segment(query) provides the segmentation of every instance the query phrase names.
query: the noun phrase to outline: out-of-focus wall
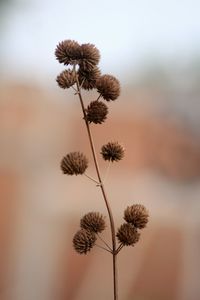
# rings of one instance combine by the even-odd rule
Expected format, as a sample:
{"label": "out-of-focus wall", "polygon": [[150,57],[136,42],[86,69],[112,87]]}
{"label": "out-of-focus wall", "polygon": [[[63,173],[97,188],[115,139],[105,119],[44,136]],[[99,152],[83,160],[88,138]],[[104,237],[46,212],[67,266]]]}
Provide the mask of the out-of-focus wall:
{"label": "out-of-focus wall", "polygon": [[[79,257],[72,248],[71,240],[79,225],[79,218],[90,210],[97,210],[107,215],[102,198],[97,187],[84,176],[74,178],[63,175],[59,167],[62,156],[71,151],[84,151],[90,160],[88,174],[95,176],[92,160],[79,104],[71,91],[68,97],[61,91],[50,93],[44,89],[16,84],[4,84],[1,89],[1,174],[2,214],[4,218],[1,228],[9,239],[1,239],[2,246],[2,262],[6,267],[2,275],[3,294],[13,299],[51,299],[85,299],[99,295],[99,299],[112,297],[111,280],[111,269],[109,256],[96,249],[87,257]],[[127,95],[135,98],[137,94],[123,91],[119,100],[109,104],[109,113],[107,123],[100,125],[91,125],[98,154],[102,145],[110,140],[119,140],[126,148],[125,157],[122,161],[111,166],[106,183],[117,227],[122,223],[123,211],[127,206],[138,202],[143,204],[150,210],[150,224],[142,235],[141,242],[132,249],[124,249],[119,258],[120,290],[122,299],[130,299],[135,295],[139,298],[149,299],[157,297],[159,299],[198,299],[199,291],[197,279],[198,265],[194,260],[198,260],[199,230],[198,211],[199,179],[199,143],[197,135],[189,128],[185,128],[181,120],[175,122],[169,118],[159,118],[154,106],[149,107],[149,111],[143,109],[143,105],[135,105]],[[103,173],[106,173],[106,164],[101,161],[100,165]],[[98,283],[101,277],[105,278],[104,289]],[[109,229],[103,237],[110,240]],[[146,102],[150,100],[151,94],[146,93]],[[85,101],[90,102],[85,93]],[[5,273],[8,278],[4,284]],[[119,111],[122,104],[123,110]]]}

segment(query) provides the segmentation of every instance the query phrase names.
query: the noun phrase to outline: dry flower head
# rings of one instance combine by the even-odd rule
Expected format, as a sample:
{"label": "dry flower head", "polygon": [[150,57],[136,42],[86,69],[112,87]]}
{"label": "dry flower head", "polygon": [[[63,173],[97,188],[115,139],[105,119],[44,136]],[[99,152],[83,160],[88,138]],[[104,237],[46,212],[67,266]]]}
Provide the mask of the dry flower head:
{"label": "dry flower head", "polygon": [[57,59],[60,63],[64,63],[64,65],[73,65],[78,63],[79,61],[80,55],[80,51],[81,47],[76,41],[72,40],[64,40],[58,44],[55,51],[55,55]]}
{"label": "dry flower head", "polygon": [[124,212],[124,218],[127,222],[131,224],[137,228],[141,229],[145,227],[147,227],[146,226],[148,222],[149,215],[147,210],[144,205],[138,204],[134,204],[134,205],[127,207],[125,211]]}
{"label": "dry flower head", "polygon": [[137,242],[139,241],[140,234],[135,227],[128,223],[123,223],[118,230],[117,235],[117,237],[120,243],[125,246],[132,246]]}
{"label": "dry flower head", "polygon": [[61,75],[58,75],[56,80],[59,86],[64,89],[67,88],[69,88],[75,84],[76,80],[76,75],[74,71],[70,70],[64,70],[64,71],[59,74]]}
{"label": "dry flower head", "polygon": [[91,231],[95,233],[99,233],[103,231],[105,228],[105,222],[104,218],[101,213],[95,212],[90,212],[83,216],[83,217],[80,222],[80,226],[85,229]]}
{"label": "dry flower head", "polygon": [[83,154],[79,152],[72,152],[63,157],[63,158],[60,165],[62,170],[64,174],[73,175],[83,174],[87,168],[88,166],[88,161],[84,154]]}
{"label": "dry flower head", "polygon": [[74,235],[73,242],[74,249],[80,254],[86,254],[91,250],[95,243],[96,239],[96,237],[94,233],[90,231],[84,229],[80,229],[82,230],[76,231],[78,232]]}
{"label": "dry flower head", "polygon": [[86,71],[92,71],[90,70],[94,68],[99,62],[100,58],[100,54],[99,50],[95,47],[95,45],[88,43],[81,45],[80,54],[80,60],[79,62],[80,68]]}
{"label": "dry flower head", "polygon": [[98,67],[96,66],[95,66],[89,70],[85,70],[81,68],[80,67],[78,73],[78,77],[79,83],[80,85],[83,89],[88,90],[96,88],[96,83],[99,78],[101,74],[101,73]]}
{"label": "dry flower head", "polygon": [[97,90],[106,101],[115,100],[119,97],[120,93],[120,86],[119,82],[114,76],[105,74],[107,75],[103,75],[98,79],[97,84]]}
{"label": "dry flower head", "polygon": [[91,123],[92,122],[96,124],[100,124],[104,122],[106,120],[108,112],[108,107],[103,102],[99,101],[92,101],[88,106],[86,110],[86,115],[87,121]]}
{"label": "dry flower head", "polygon": [[112,162],[121,160],[124,156],[124,147],[117,142],[110,142],[102,146],[101,151],[102,156],[104,160],[107,160]]}

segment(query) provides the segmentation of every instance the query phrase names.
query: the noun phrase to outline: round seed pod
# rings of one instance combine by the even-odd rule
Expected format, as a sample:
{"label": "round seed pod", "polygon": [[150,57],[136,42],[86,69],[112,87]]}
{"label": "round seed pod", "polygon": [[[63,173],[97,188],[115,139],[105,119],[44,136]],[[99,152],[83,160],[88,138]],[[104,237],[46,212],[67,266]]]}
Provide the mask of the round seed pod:
{"label": "round seed pod", "polygon": [[90,90],[96,88],[96,83],[99,78],[101,74],[101,73],[98,67],[96,66],[94,66],[94,67],[88,70],[86,70],[80,67],[78,73],[78,77],[80,86],[84,89],[86,90]]}
{"label": "round seed pod", "polygon": [[134,205],[127,207],[125,211],[124,212],[124,218],[126,221],[127,222],[133,225],[137,228],[141,229],[145,227],[147,227],[146,226],[148,222],[149,215],[147,210],[144,205],[138,204],[134,204]]}
{"label": "round seed pod", "polygon": [[81,229],[82,228],[91,231],[95,233],[99,233],[103,231],[105,228],[105,222],[104,218],[100,213],[96,212],[90,212],[83,216],[83,217],[80,222]]}
{"label": "round seed pod", "polygon": [[94,233],[90,231],[83,229],[82,229],[78,231],[77,232],[74,236],[73,241],[73,245],[76,252],[80,254],[86,254],[91,250],[95,243],[96,239],[96,237]]}
{"label": "round seed pod", "polygon": [[119,82],[114,76],[110,75],[102,75],[98,80],[96,84],[97,90],[106,101],[116,100],[119,97],[120,93],[120,84]]}
{"label": "round seed pod", "polygon": [[88,161],[84,154],[83,154],[79,152],[72,152],[63,157],[63,158],[60,165],[62,170],[64,174],[73,175],[83,174],[87,168],[88,166]]}
{"label": "round seed pod", "polygon": [[128,223],[123,223],[118,230],[117,235],[116,235],[120,243],[125,246],[132,246],[137,242],[139,241],[140,233],[138,233],[137,229],[132,226],[132,225]]}
{"label": "round seed pod", "polygon": [[74,71],[68,70],[66,70],[62,72],[61,71],[60,75],[58,75],[56,80],[59,86],[60,87],[64,89],[69,88],[75,84],[76,80],[76,76]]}
{"label": "round seed pod", "polygon": [[100,54],[99,50],[95,47],[95,45],[88,43],[81,45],[81,52],[80,57],[79,64],[82,70],[89,71],[95,66],[99,63],[100,58]]}
{"label": "round seed pod", "polygon": [[86,115],[87,121],[91,123],[91,122],[96,124],[100,124],[104,122],[106,120],[108,112],[108,108],[103,102],[99,101],[92,101],[88,106],[86,110]]}
{"label": "round seed pod", "polygon": [[102,156],[104,160],[107,160],[112,162],[114,161],[118,161],[122,159],[124,155],[124,148],[117,142],[110,142],[102,146],[101,151]]}
{"label": "round seed pod", "polygon": [[81,47],[76,41],[72,40],[64,40],[57,45],[55,52],[56,59],[61,63],[64,63],[64,65],[73,65],[78,64],[80,56],[80,51]]}

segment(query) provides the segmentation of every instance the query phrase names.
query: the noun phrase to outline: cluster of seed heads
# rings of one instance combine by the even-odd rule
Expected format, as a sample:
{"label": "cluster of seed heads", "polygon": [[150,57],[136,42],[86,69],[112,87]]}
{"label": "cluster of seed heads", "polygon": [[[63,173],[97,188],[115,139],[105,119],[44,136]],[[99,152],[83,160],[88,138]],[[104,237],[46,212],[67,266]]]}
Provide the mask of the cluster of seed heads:
{"label": "cluster of seed heads", "polygon": [[[79,43],[73,40],[64,40],[57,45],[55,52],[56,59],[61,63],[68,67],[58,75],[56,80],[60,88],[67,89],[73,87],[77,95],[81,89],[88,90],[96,89],[98,95],[97,99],[89,103],[87,107],[83,109],[85,121],[89,127],[89,123],[102,124],[107,118],[108,112],[108,108],[104,101],[108,102],[116,100],[120,94],[120,86],[119,82],[114,76],[106,74],[102,75],[98,65],[100,58],[100,52],[94,45],[89,43],[80,45]],[[73,241],[74,249],[80,254],[86,254],[92,249],[95,244],[98,234],[102,232],[106,227],[104,218],[99,212],[89,212],[80,219],[80,228],[74,236]],[[124,212],[124,216],[125,222],[119,228],[116,235],[121,246],[132,246],[139,240],[140,236],[139,230],[143,229],[146,225],[148,221],[148,212],[144,206],[139,204],[135,204],[128,207]],[[88,166],[88,160],[84,154],[76,151],[77,152],[71,152],[64,156],[60,165],[63,173],[69,175],[78,175],[84,174]],[[102,146],[100,154],[105,161],[116,162],[120,161],[124,156],[124,147],[117,142],[109,142]],[[98,100],[102,98],[103,101]]]}
{"label": "cluster of seed heads", "polygon": [[145,228],[148,222],[149,215],[147,210],[144,205],[138,204],[134,204],[134,205],[127,207],[125,211],[124,212],[124,218],[126,222],[122,224],[118,230],[117,235],[117,237],[119,241],[123,246],[127,246],[132,245],[133,247],[135,243],[139,241],[140,236],[140,232],[137,230]]}
{"label": "cluster of seed heads", "polygon": [[[148,212],[144,206],[139,204],[134,204],[126,209],[124,212],[124,218],[127,222],[122,224],[119,228],[116,235],[120,244],[124,246],[133,246],[139,241],[140,235],[139,229],[145,228],[148,222],[148,216],[149,218]],[[81,229],[76,232],[73,239],[73,245],[75,250],[80,254],[86,254],[92,249],[95,244],[96,238],[97,240],[96,234],[100,233],[106,228],[105,219],[99,212],[89,212],[80,219],[80,225]]]}
{"label": "cluster of seed heads", "polygon": [[[81,88],[87,90],[96,89],[99,94],[99,98],[103,97],[102,98],[107,101],[114,101],[119,97],[120,93],[120,85],[118,80],[114,76],[106,74],[102,75],[98,65],[100,58],[100,54],[98,49],[92,44],[85,44],[79,45],[76,41],[70,40],[66,40],[59,43],[56,48],[55,53],[57,60],[67,66],[69,67],[58,75],[56,80],[59,86],[64,89],[67,89],[74,86],[78,83]],[[96,124],[100,124],[105,121],[108,110],[107,106],[102,102],[96,101],[95,105],[89,105],[85,113],[86,117],[88,118],[88,122],[92,122]]]}
{"label": "cluster of seed heads", "polygon": [[100,233],[101,232],[105,229],[105,222],[104,218],[100,213],[96,212],[89,212],[81,218],[80,223],[80,225],[81,229],[77,231],[75,235],[74,234],[73,243],[74,249],[80,254],[87,254],[92,248],[95,244],[96,238],[97,240],[96,234]]}
{"label": "cluster of seed heads", "polygon": [[[55,55],[58,61],[69,67],[58,75],[56,80],[60,88],[67,89],[77,85],[81,88],[87,90],[96,89],[99,95],[97,99],[90,102],[85,110],[84,118],[88,123],[101,124],[107,119],[108,111],[108,107],[104,102],[99,100],[101,98],[107,101],[113,101],[117,99],[120,94],[120,85],[118,80],[114,76],[106,74],[102,76],[100,70],[97,65],[98,65],[100,58],[99,50],[92,44],[87,43],[81,45],[75,41],[71,40],[64,40],[58,44],[55,51]],[[61,164],[61,168],[64,174],[73,175],[83,174],[87,168],[88,164],[88,161],[84,154],[77,152],[71,152],[63,157]],[[112,162],[116,162],[122,159],[124,155],[124,148],[117,142],[109,142],[102,146],[101,153],[103,159]]]}

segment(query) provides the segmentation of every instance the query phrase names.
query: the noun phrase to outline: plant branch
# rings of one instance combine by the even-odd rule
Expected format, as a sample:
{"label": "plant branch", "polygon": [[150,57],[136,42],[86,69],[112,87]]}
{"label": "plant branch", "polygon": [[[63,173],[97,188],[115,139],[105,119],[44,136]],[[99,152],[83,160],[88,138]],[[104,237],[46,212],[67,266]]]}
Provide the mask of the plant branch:
{"label": "plant branch", "polygon": [[112,251],[106,248],[99,245],[95,243],[95,247],[96,246],[112,254]]}
{"label": "plant branch", "polygon": [[75,87],[73,85],[72,88],[76,93],[75,94],[76,96],[77,91]]}
{"label": "plant branch", "polygon": [[118,248],[116,250],[116,255],[120,252],[123,247],[124,247],[123,244],[120,244]]}
{"label": "plant branch", "polygon": [[103,197],[105,202],[109,217],[112,240],[112,244],[113,264],[113,274],[114,294],[114,300],[118,300],[118,289],[117,270],[117,266],[116,247],[115,228],[114,221],[112,213],[107,197],[101,176],[94,145],[93,139],[90,128],[89,124],[86,117],[86,113],[82,96],[79,84],[78,78],[76,75],[76,84],[79,98],[82,110],[87,131],[90,145],[92,152],[93,157],[96,170],[99,182]]}
{"label": "plant branch", "polygon": [[97,101],[101,98],[101,94],[99,94],[98,98],[95,100]]}
{"label": "plant branch", "polygon": [[111,162],[110,160],[106,169],[106,171],[103,182],[105,183],[106,180],[108,176],[110,170]]}
{"label": "plant branch", "polygon": [[85,176],[94,182],[99,185],[100,183],[96,180],[90,176],[85,173],[84,174]]}
{"label": "plant branch", "polygon": [[97,235],[102,242],[108,247],[108,249],[112,251],[112,249],[105,241],[97,232]]}

